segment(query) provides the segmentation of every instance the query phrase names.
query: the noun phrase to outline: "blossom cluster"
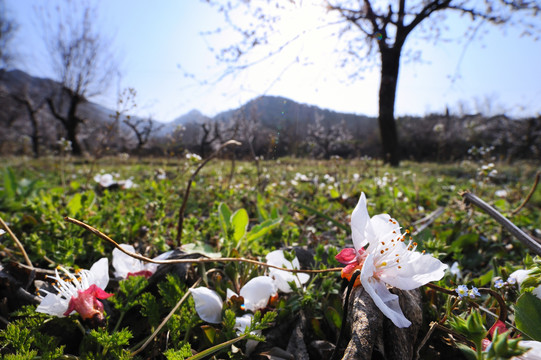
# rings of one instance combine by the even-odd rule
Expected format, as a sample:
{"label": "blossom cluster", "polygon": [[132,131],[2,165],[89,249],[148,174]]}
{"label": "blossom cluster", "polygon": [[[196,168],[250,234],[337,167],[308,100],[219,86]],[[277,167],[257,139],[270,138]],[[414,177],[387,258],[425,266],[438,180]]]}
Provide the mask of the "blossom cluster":
{"label": "blossom cluster", "polygon": [[138,186],[135,184],[131,178],[124,180],[115,180],[115,178],[120,176],[117,174],[113,174],[106,173],[102,174],[96,174],[93,179],[103,188],[110,188],[116,186],[118,186],[124,189],[130,189]]}

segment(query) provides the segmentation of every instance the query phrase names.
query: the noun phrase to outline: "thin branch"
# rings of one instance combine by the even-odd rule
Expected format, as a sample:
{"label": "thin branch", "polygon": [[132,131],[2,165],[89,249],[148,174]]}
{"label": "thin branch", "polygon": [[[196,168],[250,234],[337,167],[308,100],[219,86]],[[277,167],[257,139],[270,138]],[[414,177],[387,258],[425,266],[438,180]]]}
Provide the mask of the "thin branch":
{"label": "thin branch", "polygon": [[531,198],[533,195],[539,183],[541,175],[541,172],[537,171],[534,182],[530,191],[525,199],[521,204],[521,205],[511,212],[511,215],[516,215],[526,204]]}
{"label": "thin branch", "polygon": [[411,225],[415,226],[420,225],[415,231],[412,235],[416,235],[418,234],[433,223],[437,218],[443,214],[445,209],[442,207],[438,207],[437,209],[421,219],[420,219],[416,221]]}
{"label": "thin branch", "polygon": [[478,207],[483,210],[490,216],[499,223],[505,228],[514,236],[525,245],[538,255],[541,255],[541,245],[538,241],[531,237],[498,212],[498,211],[488,204],[473,194],[466,191],[461,194],[465,201],[466,202],[472,203]]}
{"label": "thin branch", "polygon": [[32,269],[34,269],[34,267],[27,254],[22,244],[11,230],[3,220],[0,216],[0,223],[2,226],[15,242],[18,248],[19,248],[23,255],[28,266]]}
{"label": "thin branch", "polygon": [[238,146],[242,144],[235,140],[229,140],[223,144],[212,154],[203,161],[197,168],[191,176],[187,184],[187,187],[185,191],[182,205],[179,211],[179,220],[177,230],[176,243],[180,248],[183,228],[184,214],[186,207],[191,185],[199,171],[212,159],[217,156],[222,149],[230,145],[236,145]]}
{"label": "thin branch", "polygon": [[255,260],[243,258],[209,258],[203,257],[196,259],[177,259],[155,260],[133,252],[127,251],[112,239],[100,231],[87,224],[75,219],[69,217],[65,217],[65,220],[82,227],[115,246],[118,249],[127,255],[142,261],[158,264],[198,263],[227,262],[241,262],[248,263],[269,268],[272,268],[294,273],[321,273],[341,271],[342,267],[334,268],[315,270],[293,269],[283,268]]}

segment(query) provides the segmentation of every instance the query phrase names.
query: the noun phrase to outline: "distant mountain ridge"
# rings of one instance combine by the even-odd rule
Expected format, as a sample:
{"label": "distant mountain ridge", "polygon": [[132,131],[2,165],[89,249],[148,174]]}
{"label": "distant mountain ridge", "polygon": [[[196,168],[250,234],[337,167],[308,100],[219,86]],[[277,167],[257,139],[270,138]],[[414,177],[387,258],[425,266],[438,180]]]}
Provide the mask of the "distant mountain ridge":
{"label": "distant mountain ridge", "polygon": [[[195,109],[174,119],[173,121],[165,123],[154,120],[154,127],[159,129],[155,135],[164,135],[173,131],[180,125],[185,126],[189,124],[200,124],[206,122],[219,122],[224,123],[229,122],[236,116],[257,116],[259,122],[263,127],[276,130],[286,129],[295,124],[302,129],[314,122],[315,113],[324,118],[326,122],[331,123],[344,120],[350,126],[356,127],[361,126],[372,126],[374,119],[362,115],[346,114],[319,108],[313,105],[301,104],[287,98],[276,96],[258,96],[240,107],[222,112],[212,117],[207,116]],[[5,95],[26,92],[37,104],[44,97],[53,90],[60,88],[61,84],[51,79],[34,77],[21,70],[2,71],[0,78],[0,92]],[[80,105],[79,111],[91,122],[102,125],[111,123],[115,111],[92,101],[87,101]],[[4,96],[4,105],[13,110],[20,106]],[[6,112],[0,116],[0,123],[8,123]],[[52,118],[46,121],[57,121]]]}
{"label": "distant mountain ridge", "polygon": [[[131,116],[131,120],[138,133],[121,121],[114,123],[116,112],[92,101],[84,101],[78,108],[78,116],[87,120],[78,127],[77,139],[85,152],[96,157],[126,153],[139,155],[170,156],[181,156],[188,151],[207,157],[222,143],[230,139],[239,140],[243,144],[222,154],[229,157],[234,153],[237,158],[252,158],[257,155],[271,160],[283,156],[328,158],[335,156],[346,158],[357,157],[381,157],[381,144],[377,119],[361,115],[341,113],[297,102],[280,96],[261,96],[253,99],[238,108],[225,111],[210,118],[197,110],[192,110],[167,123]],[[423,117],[397,117],[400,150],[402,158],[420,161],[453,161],[472,158],[475,149],[492,149],[494,157],[510,161],[516,159],[541,159],[541,116],[513,120],[504,114],[487,117],[481,114],[447,114],[430,114]],[[59,139],[66,136],[66,128],[52,114],[45,100],[61,90],[61,84],[50,79],[34,77],[20,70],[0,71],[0,155],[29,155],[40,156],[60,153]],[[152,124],[150,138],[141,137],[148,128]]]}

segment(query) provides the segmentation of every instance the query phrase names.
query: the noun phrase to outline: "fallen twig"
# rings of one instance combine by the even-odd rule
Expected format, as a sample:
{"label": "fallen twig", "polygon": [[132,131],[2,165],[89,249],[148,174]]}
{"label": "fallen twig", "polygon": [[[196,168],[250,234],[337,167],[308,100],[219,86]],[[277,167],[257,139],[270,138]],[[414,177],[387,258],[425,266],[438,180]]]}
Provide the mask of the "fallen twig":
{"label": "fallen twig", "polygon": [[413,233],[412,235],[416,235],[418,234],[433,223],[437,218],[443,214],[445,209],[442,207],[438,207],[438,208],[423,218],[416,221],[411,225],[416,226],[420,224],[420,226]]}
{"label": "fallen twig", "polygon": [[113,245],[122,252],[134,258],[147,262],[158,264],[198,263],[227,262],[243,262],[265,267],[281,270],[294,273],[321,273],[341,271],[341,267],[337,268],[321,269],[317,270],[297,269],[291,269],[279,267],[255,260],[243,258],[210,258],[204,257],[196,259],[177,259],[155,260],[133,252],[127,251],[112,239],[105,234],[89,225],[75,219],[69,217],[65,217],[65,220],[82,227],[90,231],[99,237],[105,240]]}
{"label": "fallen twig", "polygon": [[2,226],[15,242],[17,246],[20,250],[22,253],[28,266],[32,269],[34,268],[34,267],[27,254],[22,244],[11,230],[3,220],[0,216],[0,223]]}
{"label": "fallen twig", "polygon": [[515,225],[502,215],[495,209],[491,206],[473,194],[467,191],[460,194],[467,202],[472,203],[484,211],[505,228],[514,236],[525,245],[538,255],[541,255],[541,244],[535,239],[531,237]]}

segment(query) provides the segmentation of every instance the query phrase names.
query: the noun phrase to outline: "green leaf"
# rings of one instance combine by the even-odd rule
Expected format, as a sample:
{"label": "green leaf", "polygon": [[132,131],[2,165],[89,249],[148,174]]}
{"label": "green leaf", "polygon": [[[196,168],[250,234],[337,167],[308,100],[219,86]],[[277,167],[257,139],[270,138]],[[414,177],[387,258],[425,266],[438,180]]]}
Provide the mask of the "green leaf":
{"label": "green leaf", "polygon": [[321,324],[318,318],[312,318],[310,321],[312,329],[316,335],[320,338],[325,338],[325,336],[321,328]]}
{"label": "green leaf", "polygon": [[228,206],[224,203],[220,203],[220,204],[218,208],[218,212],[220,223],[222,227],[224,234],[227,234],[229,227],[230,229],[230,224],[231,212]]}
{"label": "green leaf", "polygon": [[248,232],[247,239],[249,241],[251,241],[263,236],[269,232],[281,222],[283,220],[280,218],[276,219],[269,219],[260,224],[259,224],[255,226]]}
{"label": "green leaf", "polygon": [[6,168],[6,171],[4,171],[4,196],[10,198],[14,198],[16,195],[16,191],[17,185],[14,172],[11,168]]}
{"label": "green leaf", "polygon": [[187,253],[199,253],[211,258],[220,258],[222,253],[218,252],[214,252],[214,248],[211,246],[207,244],[201,242],[197,242],[195,243],[183,244],[181,247],[182,250]]}
{"label": "green leaf", "polygon": [[327,311],[325,312],[325,316],[328,322],[332,324],[338,329],[340,329],[342,321],[341,317],[339,313],[335,308],[331,307],[327,307]]}
{"label": "green leaf", "polygon": [[494,271],[493,270],[489,270],[488,272],[481,276],[473,280],[475,281],[477,286],[483,286],[490,283],[494,275]]}
{"label": "green leaf", "polygon": [[464,344],[458,343],[457,342],[457,346],[462,352],[468,360],[478,360],[476,351]]}
{"label": "green leaf", "polygon": [[259,220],[260,222],[265,220],[269,218],[269,214],[268,213],[265,209],[264,207],[265,203],[263,197],[258,192],[257,197],[257,208]]}
{"label": "green leaf", "polygon": [[528,292],[521,295],[517,301],[515,308],[515,319],[517,328],[527,336],[536,341],[541,341],[541,300],[531,293]]}
{"label": "green leaf", "polygon": [[82,197],[81,193],[76,193],[67,204],[67,208],[70,215],[73,216],[77,215],[82,208]]}
{"label": "green leaf", "polygon": [[245,236],[247,228],[249,221],[248,213],[245,209],[241,208],[234,213],[231,218],[231,224],[234,230],[233,237],[236,242],[237,242]]}
{"label": "green leaf", "polygon": [[216,335],[216,330],[214,327],[207,325],[202,325],[201,328],[206,338],[209,342],[209,344],[213,345],[215,341]]}
{"label": "green leaf", "polygon": [[173,349],[169,349],[163,353],[166,356],[167,360],[184,360],[187,358],[192,356],[192,354],[191,347],[189,343],[184,343],[180,349],[178,350]]}

